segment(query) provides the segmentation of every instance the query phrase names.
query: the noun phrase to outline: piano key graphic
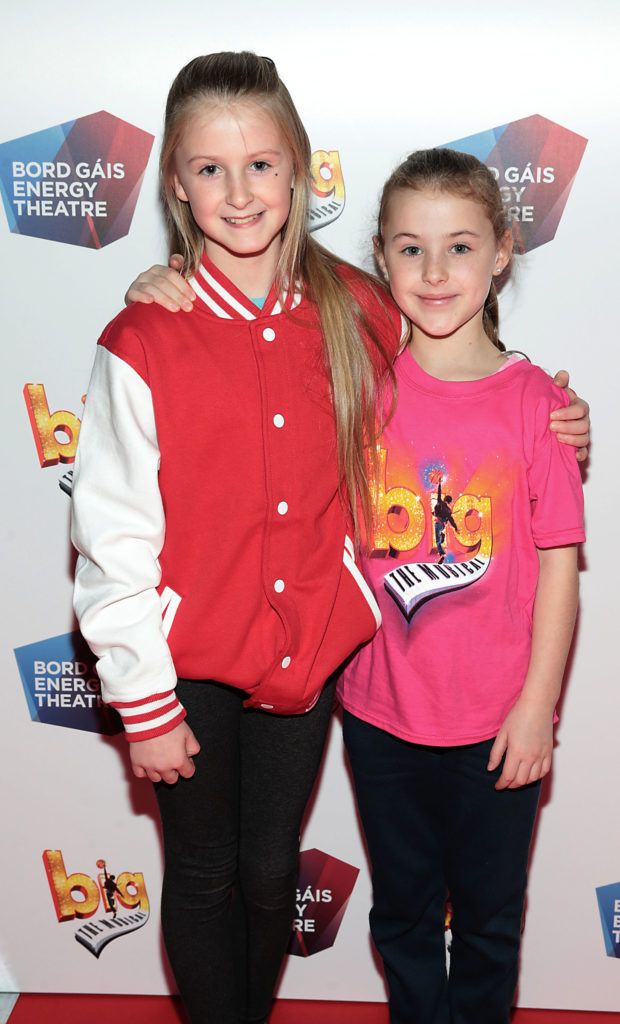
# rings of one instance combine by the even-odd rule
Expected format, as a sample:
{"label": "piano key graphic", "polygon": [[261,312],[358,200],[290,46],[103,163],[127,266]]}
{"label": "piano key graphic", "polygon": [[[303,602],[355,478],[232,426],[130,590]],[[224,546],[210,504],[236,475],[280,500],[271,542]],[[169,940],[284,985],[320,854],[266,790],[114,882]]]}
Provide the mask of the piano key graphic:
{"label": "piano key graphic", "polygon": [[111,941],[121,936],[126,935],[144,926],[149,919],[149,911],[137,910],[124,912],[115,918],[102,917],[97,921],[91,921],[81,926],[75,933],[75,939],[88,950],[98,959],[104,947]]}
{"label": "piano key graphic", "polygon": [[448,592],[462,589],[478,581],[485,574],[491,559],[485,556],[478,556],[459,563],[409,563],[400,565],[384,575],[384,587],[397,604],[409,621],[420,604],[432,598]]}
{"label": "piano key graphic", "polygon": [[64,473],[59,480],[59,487],[71,498],[72,492],[73,468]]}
{"label": "piano key graphic", "polygon": [[343,211],[345,204],[345,198],[339,199],[332,196],[327,198],[317,196],[312,191],[311,196],[309,215],[309,228],[310,232],[317,230],[336,220]]}

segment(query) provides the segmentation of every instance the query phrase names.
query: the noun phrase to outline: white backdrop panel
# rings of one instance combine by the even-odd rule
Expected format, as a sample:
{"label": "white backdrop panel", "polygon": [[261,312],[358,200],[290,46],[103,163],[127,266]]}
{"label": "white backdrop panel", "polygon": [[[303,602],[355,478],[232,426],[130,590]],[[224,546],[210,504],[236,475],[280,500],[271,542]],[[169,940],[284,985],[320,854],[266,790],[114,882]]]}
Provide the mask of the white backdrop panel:
{"label": "white backdrop panel", "polygon": [[[522,1006],[620,1010],[617,959],[606,956],[594,887],[620,882],[620,823],[614,801],[618,707],[614,618],[617,583],[612,566],[615,510],[620,504],[616,451],[619,423],[612,387],[618,379],[615,169],[618,165],[617,98],[618,4],[600,0],[586,12],[580,4],[526,0],[517,7],[449,0],[434,8],[408,2],[316,5],[295,10],[284,0],[261,5],[241,0],[227,12],[190,0],[178,9],[159,2],[109,3],[97,10],[61,0],[52,5],[37,1],[3,13],[3,63],[6,92],[0,139],[5,142],[103,109],[156,136],[130,233],[100,251],[10,233],[4,219],[0,228],[5,366],[2,382],[5,445],[3,547],[2,748],[4,755],[4,927],[0,954],[1,986],[4,990],[157,993],[169,991],[157,923],[162,863],[152,794],[128,778],[123,738],[31,722],[12,649],[72,631],[68,500],[57,484],[67,466],[40,468],[22,394],[25,383],[44,383],[50,408],[79,411],[100,329],[117,312],[127,285],[139,270],[166,257],[157,199],[156,156],[166,91],[177,70],[198,52],[247,48],[273,56],[299,107],[314,148],[339,151],[347,200],[343,216],[320,232],[321,241],[352,262],[368,262],[378,192],[385,177],[408,151],[461,138],[538,113],[590,140],[554,240],[525,256],[502,302],[504,340],[552,370],[568,365],[576,386],[593,404],[595,436],[586,484],[588,539],[582,577],[582,613],[560,725],[553,780],[547,791],[534,850],[519,1000]],[[372,956],[366,927],[371,885],[342,752],[339,723],[335,720],[319,791],[305,828],[302,848],[320,850],[361,869],[334,946],[311,957],[289,957],[280,992],[285,997],[383,1000],[384,987]],[[68,871],[97,875],[96,860],[104,856],[113,871],[143,872],[150,901],[151,920],[138,933],[109,944],[98,960],[74,940],[79,921],[57,922],[42,859],[43,849],[61,849]]]}

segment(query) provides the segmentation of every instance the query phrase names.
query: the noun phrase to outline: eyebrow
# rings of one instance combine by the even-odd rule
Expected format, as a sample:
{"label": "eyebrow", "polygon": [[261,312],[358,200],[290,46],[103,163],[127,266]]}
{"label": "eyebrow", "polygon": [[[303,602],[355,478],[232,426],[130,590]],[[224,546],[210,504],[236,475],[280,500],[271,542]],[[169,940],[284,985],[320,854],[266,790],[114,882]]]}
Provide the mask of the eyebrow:
{"label": "eyebrow", "polygon": [[[479,238],[479,234],[469,229],[464,229],[449,233],[444,237],[452,238],[465,235],[470,237]],[[393,236],[393,241],[402,238],[407,238],[418,239],[421,237],[417,234],[412,232],[400,232]]]}
{"label": "eyebrow", "polygon": [[[282,150],[268,149],[262,149],[246,156],[249,161],[255,160],[258,156],[282,156]],[[222,157],[203,155],[196,155],[198,156],[191,157],[188,162],[191,163],[197,160],[207,163],[221,163]]]}

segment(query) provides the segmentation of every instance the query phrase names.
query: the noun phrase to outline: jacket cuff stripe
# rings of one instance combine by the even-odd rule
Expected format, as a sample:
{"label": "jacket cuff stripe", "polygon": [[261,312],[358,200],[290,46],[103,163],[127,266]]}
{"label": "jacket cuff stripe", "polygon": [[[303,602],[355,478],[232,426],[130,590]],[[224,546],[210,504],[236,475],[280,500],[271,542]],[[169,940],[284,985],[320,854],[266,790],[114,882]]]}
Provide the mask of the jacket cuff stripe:
{"label": "jacket cuff stripe", "polygon": [[134,722],[139,722],[160,717],[167,712],[171,711],[177,707],[179,703],[174,693],[169,698],[130,709],[119,709],[119,713],[125,725]]}
{"label": "jacket cuff stripe", "polygon": [[144,727],[144,723],[151,724],[163,724],[176,715],[182,705],[175,699],[160,710],[152,712],[147,712],[137,715],[121,716],[125,730],[131,732],[136,731],[141,731]]}
{"label": "jacket cuff stripe", "polygon": [[169,691],[162,692],[149,695],[142,698],[131,701],[105,701],[106,704],[118,710],[122,716],[124,711],[126,709],[142,707],[148,704],[157,702],[160,704],[170,699],[174,694],[174,690],[172,689]]}
{"label": "jacket cuff stripe", "polygon": [[164,735],[172,730],[186,718],[186,710],[179,704],[179,710],[171,720],[165,723],[153,724],[150,727],[137,732],[129,731],[125,731],[125,737],[128,742],[136,742],[150,739]]}

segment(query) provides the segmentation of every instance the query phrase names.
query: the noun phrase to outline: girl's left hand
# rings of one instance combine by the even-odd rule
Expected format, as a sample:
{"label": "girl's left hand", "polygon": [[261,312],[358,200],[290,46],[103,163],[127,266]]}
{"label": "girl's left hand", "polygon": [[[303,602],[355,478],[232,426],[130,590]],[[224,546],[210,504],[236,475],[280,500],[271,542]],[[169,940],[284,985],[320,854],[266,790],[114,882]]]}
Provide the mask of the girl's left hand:
{"label": "girl's left hand", "polygon": [[551,413],[551,429],[556,432],[559,440],[563,443],[577,447],[576,457],[578,461],[583,461],[588,458],[589,432],[590,428],[589,407],[588,403],[578,397],[574,391],[568,387],[569,381],[569,375],[567,371],[561,370],[554,376],[554,383],[559,387],[566,389],[571,401],[569,405]]}
{"label": "girl's left hand", "polygon": [[487,768],[490,772],[497,768],[505,753],[505,758],[502,772],[495,786],[495,790],[514,789],[541,779],[550,771],[553,751],[553,723],[552,714],[547,711],[541,712],[540,708],[517,701],[504,720],[492,747]]}

